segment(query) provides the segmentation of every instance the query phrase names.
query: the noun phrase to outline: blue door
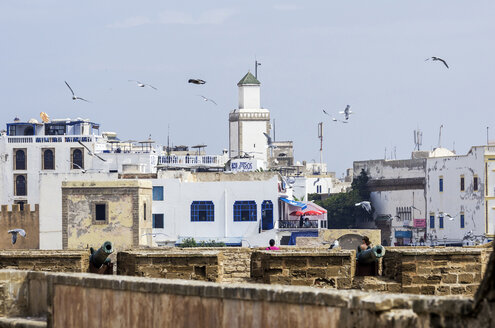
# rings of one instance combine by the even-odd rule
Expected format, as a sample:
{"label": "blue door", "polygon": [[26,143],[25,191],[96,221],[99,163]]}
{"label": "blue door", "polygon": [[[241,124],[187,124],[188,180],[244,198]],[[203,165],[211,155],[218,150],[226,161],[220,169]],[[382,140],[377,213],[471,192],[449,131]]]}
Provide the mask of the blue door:
{"label": "blue door", "polygon": [[261,207],[262,213],[262,230],[269,230],[273,229],[274,226],[273,221],[273,204],[270,200],[266,200],[262,202],[262,209]]}

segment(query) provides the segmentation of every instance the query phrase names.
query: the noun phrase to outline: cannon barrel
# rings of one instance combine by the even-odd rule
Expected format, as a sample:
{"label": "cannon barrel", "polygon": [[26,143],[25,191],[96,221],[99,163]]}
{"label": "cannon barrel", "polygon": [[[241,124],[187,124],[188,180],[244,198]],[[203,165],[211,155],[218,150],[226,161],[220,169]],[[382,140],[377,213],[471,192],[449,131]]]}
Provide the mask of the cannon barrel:
{"label": "cannon barrel", "polygon": [[357,261],[361,264],[366,264],[374,262],[377,259],[385,255],[385,249],[382,245],[377,245],[370,249],[360,252],[357,257]]}
{"label": "cannon barrel", "polygon": [[113,253],[114,249],[113,248],[113,244],[109,241],[105,241],[101,247],[90,255],[90,261],[92,265],[96,268],[100,268],[107,260],[108,256]]}

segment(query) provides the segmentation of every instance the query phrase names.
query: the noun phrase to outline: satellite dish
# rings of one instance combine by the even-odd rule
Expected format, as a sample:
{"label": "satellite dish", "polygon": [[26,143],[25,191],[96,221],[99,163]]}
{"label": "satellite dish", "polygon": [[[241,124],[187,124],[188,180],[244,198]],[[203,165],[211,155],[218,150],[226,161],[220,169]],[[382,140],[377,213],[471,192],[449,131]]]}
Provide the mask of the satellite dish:
{"label": "satellite dish", "polygon": [[40,115],[41,120],[45,123],[48,123],[50,121],[49,117],[45,112],[41,112]]}
{"label": "satellite dish", "polygon": [[293,185],[295,183],[295,179],[293,177],[289,177],[287,180],[287,181],[289,185]]}

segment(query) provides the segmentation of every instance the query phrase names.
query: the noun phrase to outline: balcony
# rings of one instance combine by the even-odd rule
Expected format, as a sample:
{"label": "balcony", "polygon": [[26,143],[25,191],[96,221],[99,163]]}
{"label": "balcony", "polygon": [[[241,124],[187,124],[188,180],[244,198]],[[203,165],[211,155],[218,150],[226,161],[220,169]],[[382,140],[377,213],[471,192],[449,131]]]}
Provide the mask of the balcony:
{"label": "balcony", "polygon": [[308,220],[310,226],[308,227],[302,226],[304,227],[300,227],[300,221],[298,220],[279,220],[278,223],[278,228],[281,230],[305,230],[318,229],[322,229],[327,228],[327,222],[324,220]]}
{"label": "balcony", "polygon": [[192,155],[194,156],[183,155],[179,156],[175,155],[171,155],[169,156],[158,156],[158,165],[165,167],[223,167],[227,160],[224,156],[214,155]]}

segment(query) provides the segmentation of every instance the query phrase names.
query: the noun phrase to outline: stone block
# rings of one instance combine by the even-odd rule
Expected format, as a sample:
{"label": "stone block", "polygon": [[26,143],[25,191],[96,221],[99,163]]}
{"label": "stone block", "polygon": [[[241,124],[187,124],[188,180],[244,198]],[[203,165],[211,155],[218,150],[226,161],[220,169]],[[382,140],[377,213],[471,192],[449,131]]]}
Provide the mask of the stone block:
{"label": "stone block", "polygon": [[457,274],[443,274],[441,280],[442,283],[447,284],[456,284],[457,282],[457,278],[458,278]]}
{"label": "stone block", "polygon": [[350,278],[337,278],[337,288],[342,289],[346,289],[351,288],[352,283],[352,279]]}
{"label": "stone block", "polygon": [[427,277],[418,275],[414,275],[416,276],[412,276],[412,284],[426,284],[427,282]]}
{"label": "stone block", "polygon": [[455,286],[451,287],[451,294],[454,295],[461,295],[466,293],[466,288],[463,286]]}
{"label": "stone block", "polygon": [[308,268],[307,271],[307,276],[310,277],[326,277],[327,275],[327,270],[323,268]]}
{"label": "stone block", "polygon": [[314,285],[314,279],[299,279],[293,278],[295,279],[292,279],[290,284],[292,285],[303,286],[310,286]]}
{"label": "stone block", "polygon": [[436,286],[421,286],[421,294],[424,295],[434,295],[436,290],[435,287]]}
{"label": "stone block", "polygon": [[412,276],[408,275],[403,275],[402,278],[402,285],[404,286],[408,286],[412,284]]}
{"label": "stone block", "polygon": [[405,286],[407,287],[402,287],[402,293],[411,294],[420,294],[421,292],[421,287],[417,286],[412,287],[410,286]]}
{"label": "stone block", "polygon": [[440,284],[441,280],[442,277],[438,275],[432,275],[434,276],[430,276],[426,278],[426,283],[431,285],[432,284]]}
{"label": "stone block", "polygon": [[294,268],[303,268],[307,267],[307,259],[305,258],[288,258],[284,260],[285,266],[285,267]]}
{"label": "stone block", "polygon": [[436,286],[436,290],[435,294],[438,295],[449,295],[451,293],[450,288],[450,286],[440,285],[442,286]]}
{"label": "stone block", "polygon": [[474,281],[474,276],[475,275],[466,273],[464,274],[459,274],[458,278],[458,282],[462,284],[466,284],[473,283]]}
{"label": "stone block", "polygon": [[299,270],[295,269],[297,270],[290,270],[290,276],[295,277],[293,278],[298,278],[307,277],[307,273],[306,270]]}
{"label": "stone block", "polygon": [[405,273],[416,273],[416,267],[417,269],[416,263],[407,263],[402,265],[402,272]]}
{"label": "stone block", "polygon": [[291,277],[285,276],[269,276],[268,279],[268,283],[273,284],[291,285]]}

